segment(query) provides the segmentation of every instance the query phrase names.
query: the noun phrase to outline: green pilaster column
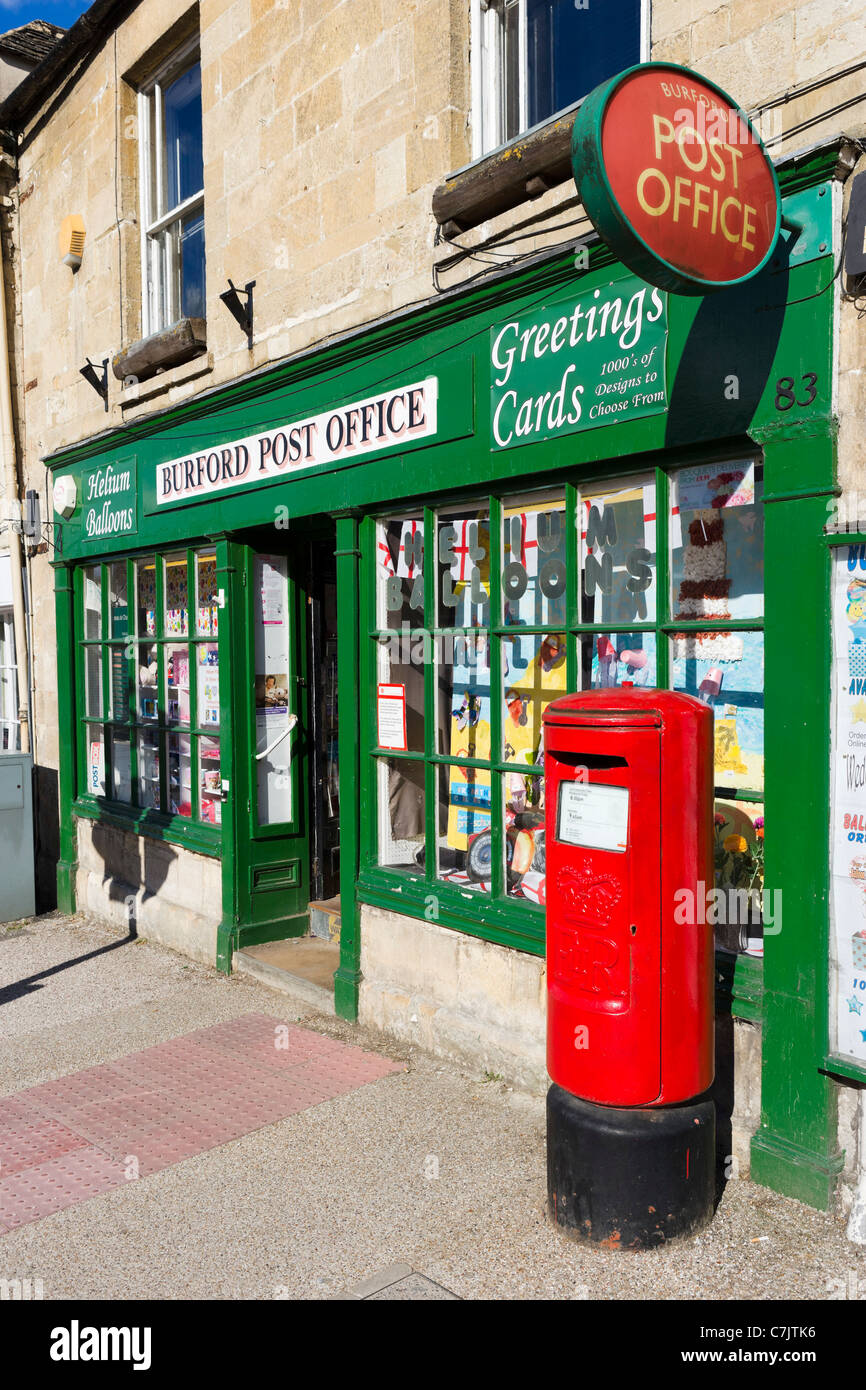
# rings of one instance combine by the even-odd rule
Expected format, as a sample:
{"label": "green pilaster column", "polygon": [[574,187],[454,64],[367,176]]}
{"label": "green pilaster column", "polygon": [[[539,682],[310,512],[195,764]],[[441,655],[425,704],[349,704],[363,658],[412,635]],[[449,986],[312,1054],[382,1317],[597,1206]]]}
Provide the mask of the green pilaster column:
{"label": "green pilaster column", "polygon": [[335,975],[335,1008],[338,1016],[353,1021],[357,1019],[360,979],[360,930],[357,882],[359,859],[359,701],[366,696],[359,688],[359,513],[336,514],[337,627],[340,802],[340,900],[341,914],[340,963]]}
{"label": "green pilaster column", "polygon": [[239,918],[239,851],[241,828],[241,803],[245,782],[240,763],[240,733],[244,716],[240,696],[233,698],[234,689],[241,686],[235,673],[243,671],[244,595],[242,580],[242,548],[224,536],[216,538],[217,584],[224,597],[224,605],[219,611],[220,766],[222,779],[230,784],[227,796],[222,805],[221,832],[221,869],[222,915],[217,937],[217,969],[224,974],[231,974],[233,953],[237,946],[237,933]]}
{"label": "green pilaster column", "polygon": [[74,572],[71,566],[56,565],[55,570],[55,604],[57,679],[56,695],[59,736],[59,762],[58,785],[59,807],[59,857],[57,867],[57,894],[58,908],[61,912],[72,913],[76,910],[77,836],[72,808],[76,794],[78,734],[76,712],[74,626]]}
{"label": "green pilaster column", "polygon": [[758,1182],[824,1210],[830,1205],[843,1158],[838,1148],[835,1088],[822,1070],[827,1052],[828,980],[828,939],[830,611],[828,555],[822,535],[834,482],[835,445],[832,433],[815,434],[793,424],[765,439],[765,708],[765,806],[766,828],[765,890],[781,894],[781,931],[765,936],[761,1122],[752,1142],[752,1176]]}

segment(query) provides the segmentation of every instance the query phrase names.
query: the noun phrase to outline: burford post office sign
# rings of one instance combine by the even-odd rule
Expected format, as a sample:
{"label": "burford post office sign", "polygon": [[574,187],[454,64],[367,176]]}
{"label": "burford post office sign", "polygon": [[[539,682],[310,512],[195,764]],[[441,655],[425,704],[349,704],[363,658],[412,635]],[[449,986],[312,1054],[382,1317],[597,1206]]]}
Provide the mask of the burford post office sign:
{"label": "burford post office sign", "polygon": [[206,448],[196,454],[156,464],[156,501],[159,506],[201,500],[223,489],[268,482],[315,466],[342,467],[363,457],[433,437],[437,429],[438,379],[433,377],[344,405],[235,441]]}
{"label": "burford post office sign", "polygon": [[133,534],[137,531],[136,462],[134,458],[124,458],[96,468],[84,475],[82,487],[82,526],[87,540],[100,541],[121,535]]}

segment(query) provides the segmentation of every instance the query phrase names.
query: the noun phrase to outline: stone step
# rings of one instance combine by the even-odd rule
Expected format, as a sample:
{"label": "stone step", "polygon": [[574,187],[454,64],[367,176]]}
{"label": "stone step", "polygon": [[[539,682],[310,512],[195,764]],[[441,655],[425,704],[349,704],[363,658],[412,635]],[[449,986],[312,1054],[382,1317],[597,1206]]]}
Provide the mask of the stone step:
{"label": "stone step", "polygon": [[305,937],[247,947],[233,954],[232,970],[254,977],[262,983],[318,1010],[331,1015],[335,1014],[333,976],[339,964],[339,946],[336,942],[324,941],[314,937]]}

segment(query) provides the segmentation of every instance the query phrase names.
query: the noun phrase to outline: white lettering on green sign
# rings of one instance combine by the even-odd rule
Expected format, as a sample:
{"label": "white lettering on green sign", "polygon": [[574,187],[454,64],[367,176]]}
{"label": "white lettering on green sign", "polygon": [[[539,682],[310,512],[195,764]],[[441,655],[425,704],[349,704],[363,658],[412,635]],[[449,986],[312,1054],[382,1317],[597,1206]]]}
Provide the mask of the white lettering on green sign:
{"label": "white lettering on green sign", "polygon": [[494,447],[505,448],[626,418],[659,413],[667,408],[664,362],[667,331],[667,305],[664,293],[633,278],[587,292],[576,301],[544,309],[525,319],[516,318],[491,330],[491,427]]}

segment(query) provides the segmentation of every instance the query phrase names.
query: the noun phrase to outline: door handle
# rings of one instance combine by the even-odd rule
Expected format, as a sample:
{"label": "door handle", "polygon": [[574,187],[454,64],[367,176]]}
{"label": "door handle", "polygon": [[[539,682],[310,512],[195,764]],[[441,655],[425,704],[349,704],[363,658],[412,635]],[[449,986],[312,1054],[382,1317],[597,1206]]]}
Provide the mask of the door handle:
{"label": "door handle", "polygon": [[255,756],[256,760],[261,760],[267,757],[273,750],[294,728],[297,724],[298,718],[296,714],[292,713],[288,717],[287,727],[280,732],[276,737],[262,752],[258,752]]}

